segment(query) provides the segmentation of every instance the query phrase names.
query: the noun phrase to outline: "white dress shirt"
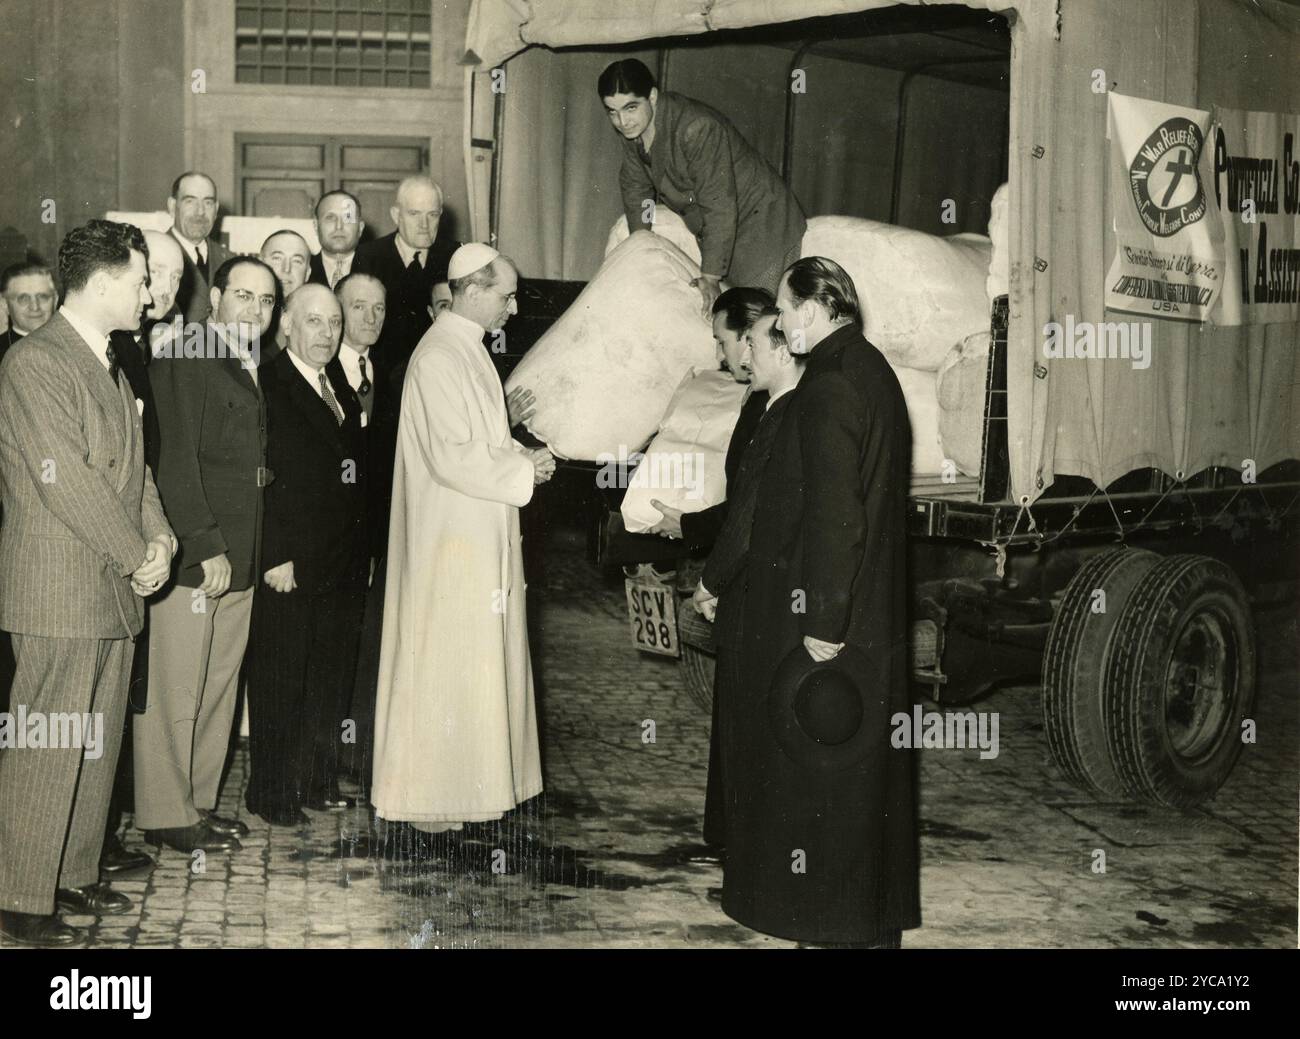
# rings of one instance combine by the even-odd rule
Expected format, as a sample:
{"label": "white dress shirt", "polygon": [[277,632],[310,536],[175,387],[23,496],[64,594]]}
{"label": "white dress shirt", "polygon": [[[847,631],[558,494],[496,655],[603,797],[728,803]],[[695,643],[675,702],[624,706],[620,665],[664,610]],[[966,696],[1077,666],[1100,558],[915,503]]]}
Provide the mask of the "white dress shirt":
{"label": "white dress shirt", "polygon": [[297,354],[286,348],[286,352],[294,365],[311,387],[313,391],[319,398],[324,399],[319,382],[319,374],[325,370],[312,367],[300,359]]}
{"label": "white dress shirt", "polygon": [[321,255],[322,265],[328,282],[331,288],[336,287],[339,281],[350,274],[355,255],[355,251],[339,256],[326,253],[322,250]]}
{"label": "white dress shirt", "polygon": [[770,409],[773,403],[781,397],[790,392],[797,387],[797,382],[795,385],[788,387],[775,395],[770,397],[765,407],[765,411]]}
{"label": "white dress shirt", "polygon": [[59,312],[73,327],[94,353],[106,371],[110,368],[107,353],[109,342],[109,336],[99,331],[88,321],[68,308],[66,304],[59,308]]}
{"label": "white dress shirt", "polygon": [[[359,350],[343,340],[340,346],[338,357],[342,368],[349,384],[360,397],[360,389],[362,378],[359,361],[364,359],[366,364],[366,378],[370,381],[373,391],[374,379],[374,369],[370,357],[369,348]],[[360,424],[364,427],[369,423],[363,407]]]}
{"label": "white dress shirt", "polygon": [[424,268],[427,261],[428,248],[415,250],[405,242],[400,235],[395,235],[395,242],[404,267],[409,267],[411,260],[418,257],[420,267]]}
{"label": "white dress shirt", "polygon": [[[171,229],[171,235],[181,246],[192,263],[199,265],[199,259],[197,246],[185,237],[173,226]],[[206,261],[206,242],[204,260]]]}

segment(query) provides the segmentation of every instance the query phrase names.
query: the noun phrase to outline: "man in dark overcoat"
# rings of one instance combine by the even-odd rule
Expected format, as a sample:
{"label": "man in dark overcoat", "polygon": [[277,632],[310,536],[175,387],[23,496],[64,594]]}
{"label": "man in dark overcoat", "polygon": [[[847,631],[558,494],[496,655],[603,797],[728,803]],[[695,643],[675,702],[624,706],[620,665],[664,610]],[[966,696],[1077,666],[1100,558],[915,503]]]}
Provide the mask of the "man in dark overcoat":
{"label": "man in dark overcoat", "polygon": [[[851,279],[835,262],[815,257],[798,260],[782,276],[778,296],[779,324],[795,352],[808,354],[804,376],[793,394],[758,489],[743,593],[742,678],[735,707],[723,727],[723,776],[728,788],[723,911],[759,931],[808,943],[896,947],[903,929],[920,926],[914,764],[910,752],[890,747],[890,717],[908,709],[905,510],[910,468],[910,431],[900,384],[882,354],[861,336],[859,303]],[[782,704],[772,679],[794,652],[809,656],[804,665],[837,659],[858,695],[836,716],[822,721],[844,731],[843,746],[791,740],[790,704]]]}

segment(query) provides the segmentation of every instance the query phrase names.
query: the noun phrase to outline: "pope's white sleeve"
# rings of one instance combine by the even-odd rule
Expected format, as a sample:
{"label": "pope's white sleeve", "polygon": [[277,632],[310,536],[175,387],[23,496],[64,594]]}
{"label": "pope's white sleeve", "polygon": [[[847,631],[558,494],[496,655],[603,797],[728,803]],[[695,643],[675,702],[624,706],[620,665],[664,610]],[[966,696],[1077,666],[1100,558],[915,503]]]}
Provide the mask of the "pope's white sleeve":
{"label": "pope's white sleeve", "polygon": [[454,359],[437,353],[424,356],[407,382],[402,407],[403,435],[413,438],[423,464],[438,482],[470,497],[521,507],[531,499],[534,487],[534,465],[528,457],[516,451],[512,441],[499,447],[473,438],[469,412],[473,399],[467,375]]}

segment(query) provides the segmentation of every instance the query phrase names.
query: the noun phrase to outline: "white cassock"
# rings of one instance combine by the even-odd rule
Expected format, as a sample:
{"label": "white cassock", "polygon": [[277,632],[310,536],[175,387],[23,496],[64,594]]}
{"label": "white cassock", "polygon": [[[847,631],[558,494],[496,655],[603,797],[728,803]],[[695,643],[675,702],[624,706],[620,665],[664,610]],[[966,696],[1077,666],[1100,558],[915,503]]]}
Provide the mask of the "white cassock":
{"label": "white cassock", "polygon": [[527,631],[518,508],[531,500],[535,467],[511,435],[500,379],[481,341],[485,329],[448,310],[440,315],[412,354],[402,392],[391,517],[386,594],[377,699],[372,800],[380,818],[432,824],[491,820],[542,791],[542,781]]}

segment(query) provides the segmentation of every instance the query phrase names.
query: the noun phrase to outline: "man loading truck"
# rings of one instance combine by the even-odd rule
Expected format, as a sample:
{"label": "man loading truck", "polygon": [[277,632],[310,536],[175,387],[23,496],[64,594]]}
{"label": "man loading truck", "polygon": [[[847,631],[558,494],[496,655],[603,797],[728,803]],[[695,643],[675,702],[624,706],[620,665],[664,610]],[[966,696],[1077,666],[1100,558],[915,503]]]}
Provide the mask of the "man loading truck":
{"label": "man loading truck", "polygon": [[730,285],[758,287],[774,292],[782,271],[798,257],[805,226],[804,212],[784,181],[723,115],[708,106],[679,94],[658,90],[654,76],[641,61],[629,59],[614,62],[599,76],[598,91],[613,125],[625,139],[619,181],[629,233],[654,223],[654,203],[662,203],[678,213],[701,244],[701,275],[692,283],[700,290],[705,317],[710,316],[724,278]]}

